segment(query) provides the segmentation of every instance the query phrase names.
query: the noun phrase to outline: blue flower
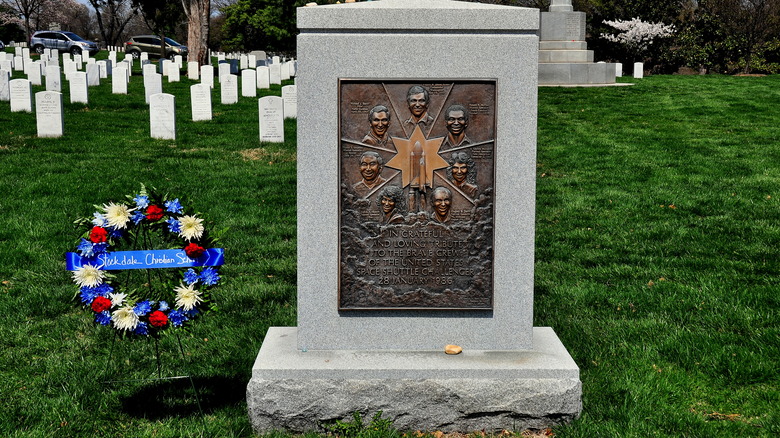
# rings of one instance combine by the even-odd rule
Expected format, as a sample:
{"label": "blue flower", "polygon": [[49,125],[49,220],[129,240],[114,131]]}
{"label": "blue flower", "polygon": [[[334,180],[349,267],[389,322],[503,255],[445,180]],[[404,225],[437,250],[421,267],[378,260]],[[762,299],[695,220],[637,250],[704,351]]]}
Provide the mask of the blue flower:
{"label": "blue flower", "polygon": [[131,219],[135,225],[137,225],[146,217],[142,210],[134,210]]}
{"label": "blue flower", "polygon": [[96,292],[99,296],[107,297],[108,295],[109,294],[114,292],[114,288],[108,284],[104,282],[94,288]]}
{"label": "blue flower", "polygon": [[172,310],[168,315],[169,321],[173,327],[179,327],[189,319],[182,311],[178,310]]}
{"label": "blue flower", "polygon": [[105,326],[110,324],[111,320],[111,316],[110,312],[107,310],[97,313],[95,316],[95,322],[101,325]]}
{"label": "blue flower", "polygon": [[93,213],[93,217],[92,224],[95,226],[105,227],[108,223],[108,222],[104,215],[98,212],[94,212],[96,213]]}
{"label": "blue flower", "polygon": [[170,217],[165,221],[167,222],[169,231],[173,233],[179,233],[181,230],[181,225],[178,219],[171,217]]}
{"label": "blue flower", "polygon": [[122,237],[124,231],[123,230],[118,228],[111,227],[109,228],[108,229],[109,233],[109,237],[116,239]]}
{"label": "blue flower", "polygon": [[197,282],[199,278],[198,274],[194,269],[190,268],[184,273],[184,281],[189,285]]}
{"label": "blue flower", "polygon": [[139,335],[148,335],[148,326],[146,322],[139,322],[135,329],[133,331],[134,334]]}
{"label": "blue flower", "polygon": [[167,302],[165,301],[160,301],[159,304],[159,310],[163,312],[164,312],[170,309],[170,308]]}
{"label": "blue flower", "polygon": [[76,251],[80,252],[82,257],[89,258],[94,256],[95,254],[93,250],[93,243],[83,238],[82,237]]}
{"label": "blue flower", "polygon": [[204,285],[212,286],[216,284],[220,279],[220,277],[216,269],[212,267],[207,267],[202,271],[200,275],[200,279]]}
{"label": "blue flower", "polygon": [[137,207],[141,208],[145,208],[148,207],[148,196],[144,195],[136,195],[133,199]]}
{"label": "blue flower", "polygon": [[108,246],[108,243],[104,242],[100,242],[102,243],[94,243],[92,246],[92,250],[94,254],[99,254],[107,251]]}
{"label": "blue flower", "polygon": [[168,212],[174,213],[178,214],[182,212],[183,209],[180,203],[178,198],[177,198],[172,201],[167,201],[163,204]]}
{"label": "blue flower", "polygon": [[195,308],[194,308],[190,310],[185,312],[185,313],[189,318],[193,318],[199,314],[200,312]]}
{"label": "blue flower", "polygon": [[152,305],[149,300],[145,300],[136,304],[133,308],[133,311],[136,315],[141,316],[147,315],[151,311]]}
{"label": "blue flower", "polygon": [[82,286],[80,289],[80,298],[83,304],[91,304],[94,299],[98,296],[101,296],[100,292],[95,287]]}

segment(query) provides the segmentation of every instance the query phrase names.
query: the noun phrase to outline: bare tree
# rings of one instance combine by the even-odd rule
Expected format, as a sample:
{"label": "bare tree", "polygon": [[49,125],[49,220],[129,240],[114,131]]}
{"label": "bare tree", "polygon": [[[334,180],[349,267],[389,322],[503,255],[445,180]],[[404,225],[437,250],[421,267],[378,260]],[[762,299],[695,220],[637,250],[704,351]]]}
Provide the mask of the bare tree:
{"label": "bare tree", "polygon": [[0,3],[10,9],[17,17],[21,17],[21,23],[27,36],[28,41],[34,30],[42,29],[48,29],[51,24],[56,23],[62,26],[69,27],[72,18],[83,13],[79,8],[83,7],[74,0],[0,0]]}
{"label": "bare tree", "polygon": [[28,41],[33,32],[32,25],[37,24],[36,19],[41,11],[42,3],[46,0],[3,0],[3,4],[12,9],[17,15],[22,17],[22,24]]}
{"label": "bare tree", "polygon": [[132,6],[130,0],[89,0],[96,13],[96,19],[103,41],[108,45],[116,45],[120,42],[122,34],[126,26],[137,12]]}
{"label": "bare tree", "polygon": [[187,18],[188,30],[188,39],[187,43],[189,51],[189,60],[196,61],[201,65],[208,63],[208,43],[209,39],[210,9],[211,4],[210,0],[181,0],[183,9]]}

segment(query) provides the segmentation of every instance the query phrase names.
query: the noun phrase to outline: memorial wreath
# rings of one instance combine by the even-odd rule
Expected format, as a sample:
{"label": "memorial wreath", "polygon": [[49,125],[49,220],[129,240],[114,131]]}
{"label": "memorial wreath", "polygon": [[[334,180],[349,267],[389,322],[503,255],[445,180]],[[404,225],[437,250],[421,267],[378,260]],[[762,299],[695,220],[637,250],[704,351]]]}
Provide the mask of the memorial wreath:
{"label": "memorial wreath", "polygon": [[[85,230],[79,239],[76,252],[66,253],[67,270],[72,271],[73,280],[79,288],[75,298],[83,306],[91,311],[97,324],[112,327],[122,334],[130,333],[142,336],[155,336],[172,327],[181,327],[206,311],[216,309],[210,299],[210,290],[220,282],[220,276],[216,267],[224,263],[224,251],[220,248],[212,248],[218,239],[206,231],[203,218],[183,206],[177,197],[172,199],[142,185],[139,193],[126,196],[127,200],[94,206],[97,210],[92,216],[77,219],[74,224]],[[114,274],[108,271],[123,271]]]}

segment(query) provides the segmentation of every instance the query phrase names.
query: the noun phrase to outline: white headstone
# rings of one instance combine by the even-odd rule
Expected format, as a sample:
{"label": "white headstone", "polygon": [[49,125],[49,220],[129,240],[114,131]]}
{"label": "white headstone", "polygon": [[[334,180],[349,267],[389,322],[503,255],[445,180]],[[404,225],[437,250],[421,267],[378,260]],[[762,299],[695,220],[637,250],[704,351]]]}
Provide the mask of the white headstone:
{"label": "white headstone", "polygon": [[23,47],[22,50],[22,57],[26,59],[30,59],[30,48],[26,47]]}
{"label": "white headstone", "polygon": [[259,115],[259,137],[261,142],[284,142],[284,128],[283,105],[283,98],[276,96],[266,96],[258,99]]}
{"label": "white headstone", "polygon": [[159,139],[167,139],[176,140],[175,108],[175,96],[163,93],[157,93],[149,97],[150,129],[151,137]]}
{"label": "white headstone", "polygon": [[210,65],[202,65],[200,68],[200,80],[202,84],[207,84],[210,88],[214,88],[214,67]]}
{"label": "white headstone", "polygon": [[165,58],[158,60],[159,68],[158,72],[162,74],[164,76],[168,76],[169,69],[171,68],[172,61],[168,59]]}
{"label": "white headstone", "polygon": [[257,89],[270,89],[270,76],[269,67],[264,66],[260,66],[256,68],[257,84]]}
{"label": "white headstone", "polygon": [[61,78],[60,67],[56,65],[51,65],[46,67],[46,90],[51,91],[60,92],[62,91],[61,84]]}
{"label": "white headstone", "polygon": [[191,93],[192,121],[212,120],[211,87],[206,84],[195,84],[190,87]]}
{"label": "white headstone", "polygon": [[6,70],[0,70],[0,101],[10,101],[10,77],[11,73]]}
{"label": "white headstone", "polygon": [[157,68],[155,65],[151,64],[144,64],[142,68],[142,73],[144,77],[149,74],[152,74],[157,73]]}
{"label": "white headstone", "polygon": [[174,62],[169,68],[168,71],[168,82],[180,82],[180,71],[178,67]]}
{"label": "white headstone", "polygon": [[290,77],[295,77],[297,70],[297,61],[293,60],[288,62],[289,74]]}
{"label": "white headstone", "polygon": [[149,59],[148,57],[148,53],[146,52],[142,52],[140,55],[139,60],[141,61],[145,61]]}
{"label": "white headstone", "polygon": [[20,46],[15,46],[14,49],[14,55],[17,56],[22,56],[22,47]]}
{"label": "white headstone", "polygon": [[101,60],[96,62],[98,66],[99,70],[99,76],[101,79],[106,78],[108,78],[109,73],[108,66],[108,62],[105,60]]}
{"label": "white headstone", "polygon": [[82,70],[83,66],[83,59],[81,55],[79,54],[75,54],[77,55],[73,55],[73,60],[76,65],[77,69],[78,70]]}
{"label": "white headstone", "polygon": [[234,104],[238,102],[238,79],[237,75],[227,74],[220,77],[221,104]]}
{"label": "white headstone", "polygon": [[616,77],[622,77],[623,75],[623,67],[622,63],[615,63],[616,75]]}
{"label": "white headstone", "polygon": [[283,81],[288,80],[291,78],[289,72],[289,67],[288,63],[283,63],[281,64],[280,65],[280,80]]}
{"label": "white headstone", "polygon": [[225,75],[229,75],[231,71],[231,68],[229,63],[225,62],[218,64],[218,79],[220,83],[222,80],[222,76]]}
{"label": "white headstone", "polygon": [[248,56],[244,54],[241,54],[239,60],[239,68],[242,70],[249,68]]}
{"label": "white headstone", "polygon": [[64,120],[63,113],[63,109],[62,94],[54,91],[43,91],[36,93],[35,98],[37,129],[37,137],[59,137],[63,135]]}
{"label": "white headstone", "polygon": [[11,60],[6,60],[8,59],[0,61],[0,69],[5,70],[9,72],[13,72],[13,61]]}
{"label": "white headstone", "polygon": [[197,81],[198,79],[199,81],[199,65],[197,61],[190,61],[187,63],[187,67],[188,79]]}
{"label": "white headstone", "polygon": [[12,112],[32,112],[32,94],[30,81],[26,79],[14,79],[9,82],[10,106]]}
{"label": "white headstone", "polygon": [[128,83],[127,70],[126,64],[123,62],[117,65],[113,72],[112,77],[112,94],[127,94],[127,87]]}
{"label": "white headstone", "polygon": [[257,56],[253,54],[249,54],[248,56],[247,54],[248,67],[253,69],[257,67]]}
{"label": "white headstone", "polygon": [[281,69],[279,64],[272,64],[269,68],[270,85],[271,84],[281,85]]}
{"label": "white headstone", "polygon": [[643,68],[643,63],[641,62],[635,62],[634,65],[633,77],[639,79],[643,78],[643,73],[644,75]]}
{"label": "white headstone", "polygon": [[38,61],[24,63],[28,66],[27,71],[28,79],[32,85],[38,85],[36,86],[42,85],[42,64]]}
{"label": "white headstone", "polygon": [[77,71],[76,66],[76,65],[72,60],[68,59],[63,59],[63,70],[66,80],[70,80],[70,76],[72,73]]}
{"label": "white headstone", "polygon": [[281,61],[279,56],[273,56],[272,59],[272,63],[277,65],[280,64],[280,60]]}
{"label": "white headstone", "polygon": [[150,97],[155,94],[162,94],[162,75],[158,73],[149,73],[144,76],[145,100],[147,104],[150,102]]}
{"label": "white headstone", "polygon": [[24,71],[24,67],[25,61],[23,57],[21,56],[15,56],[14,59],[14,71]]}
{"label": "white headstone", "polygon": [[179,55],[175,55],[173,61],[180,70],[183,66],[183,56]]}
{"label": "white headstone", "polygon": [[51,52],[51,57],[54,59],[58,60],[60,55],[58,49],[52,49]]}
{"label": "white headstone", "polygon": [[256,71],[253,69],[246,69],[241,71],[241,81],[242,97],[257,97],[257,84]]}
{"label": "white headstone", "polygon": [[108,59],[112,64],[113,67],[117,62],[117,55],[116,51],[110,51],[108,55]]}
{"label": "white headstone", "polygon": [[70,103],[88,103],[88,89],[86,72],[77,71],[70,74],[69,86],[70,92]]}
{"label": "white headstone", "polygon": [[297,85],[288,85],[282,87],[281,92],[284,105],[283,104],[284,118],[297,118]]}
{"label": "white headstone", "polygon": [[93,64],[87,64],[86,66],[87,82],[88,86],[100,86],[100,69],[97,64],[91,63]]}

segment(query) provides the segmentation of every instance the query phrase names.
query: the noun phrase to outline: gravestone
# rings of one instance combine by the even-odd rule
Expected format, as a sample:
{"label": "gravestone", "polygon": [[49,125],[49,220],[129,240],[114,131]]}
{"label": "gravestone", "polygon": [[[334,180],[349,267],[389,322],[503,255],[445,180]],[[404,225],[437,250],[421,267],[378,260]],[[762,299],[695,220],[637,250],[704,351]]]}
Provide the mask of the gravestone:
{"label": "gravestone", "polygon": [[70,74],[69,86],[70,94],[70,103],[81,103],[88,104],[88,89],[87,76],[86,72],[77,71]]}
{"label": "gravestone", "polygon": [[644,66],[642,62],[636,62],[634,63],[633,72],[633,77],[639,79],[643,78],[644,74]]}
{"label": "gravestone", "polygon": [[293,60],[289,62],[288,63],[289,69],[289,73],[290,77],[294,77],[296,76],[297,68],[297,61]]}
{"label": "gravestone", "polygon": [[169,83],[174,82],[180,82],[180,71],[178,67],[174,64],[169,68],[168,73],[168,81]]}
{"label": "gravestone", "polygon": [[82,55],[78,54],[74,54],[76,55],[73,55],[73,60],[76,65],[77,70],[82,70],[83,66],[83,60]]}
{"label": "gravestone", "polygon": [[[350,420],[353,413],[383,413],[398,429],[460,432],[541,429],[576,418],[581,409],[579,370],[551,327],[533,327],[533,295],[538,56],[539,10],[444,0],[385,0],[376,2],[297,8],[297,56],[303,67],[298,73],[298,202],[297,327],[271,327],[266,334],[247,389],[248,416],[257,434],[280,428],[296,432],[317,429],[319,421]],[[453,40],[469,61],[453,63]],[[464,348],[459,355],[444,354],[448,343]],[[366,47],[404,48],[378,55]]]}
{"label": "gravestone", "polygon": [[148,54],[147,52],[143,52],[140,54],[139,61],[148,61]]}
{"label": "gravestone", "polygon": [[183,67],[183,56],[181,55],[175,55],[173,61],[177,68],[180,69]]}
{"label": "gravestone", "polygon": [[258,99],[259,115],[259,136],[261,142],[273,142],[284,143],[284,123],[283,98],[276,96],[266,96]]}
{"label": "gravestone", "polygon": [[22,71],[23,73],[24,69],[25,60],[23,57],[19,56],[15,56],[14,59],[14,71]]}
{"label": "gravestone", "polygon": [[32,85],[38,86],[42,85],[42,63],[38,61],[26,62],[27,68],[27,73],[28,79]]}
{"label": "gravestone", "polygon": [[66,80],[70,81],[70,76],[72,73],[77,71],[76,66],[76,65],[72,60],[68,59],[63,59],[63,69],[64,75]]}
{"label": "gravestone", "polygon": [[231,68],[229,63],[227,62],[222,62],[218,64],[218,79],[221,84],[222,80],[223,75],[229,75],[231,72]]}
{"label": "gravestone", "polygon": [[288,80],[291,78],[289,72],[289,66],[287,62],[280,64],[279,68],[280,70],[280,80],[283,81]]}
{"label": "gravestone", "polygon": [[163,58],[158,61],[159,67],[159,68],[158,72],[164,76],[168,76],[170,68],[171,68],[172,61],[166,58]]}
{"label": "gravestone", "polygon": [[157,68],[155,65],[151,64],[144,64],[142,68],[142,74],[144,77],[148,74],[152,74],[157,73]]}
{"label": "gravestone", "polygon": [[209,65],[202,65],[200,68],[200,79],[202,84],[207,84],[210,88],[214,88],[214,70],[213,66]]}
{"label": "gravestone", "polygon": [[241,54],[239,58],[239,68],[240,70],[244,70],[249,68],[249,59],[247,55],[245,54]]}
{"label": "gravestone", "polygon": [[0,61],[0,69],[5,70],[9,72],[13,72],[13,61],[11,60],[2,60],[4,61]]}
{"label": "gravestone", "polygon": [[241,71],[241,81],[242,97],[257,97],[257,82],[256,71],[253,69],[246,69]]}
{"label": "gravestone", "polygon": [[26,79],[14,79],[9,81],[10,108],[12,112],[32,112],[32,94],[30,81]]}
{"label": "gravestone", "polygon": [[54,91],[42,91],[35,94],[35,98],[37,133],[38,137],[59,137],[63,136],[64,124],[62,94]]}
{"label": "gravestone", "polygon": [[253,54],[249,54],[248,56],[247,54],[247,59],[248,67],[254,70],[257,66],[257,56]]}
{"label": "gravestone", "polygon": [[30,59],[30,48],[24,47],[22,49],[22,57],[26,59]]}
{"label": "gravestone", "polygon": [[46,78],[45,82],[47,91],[61,92],[61,80],[60,67],[56,65],[51,65],[46,67]]}
{"label": "gravestone", "polygon": [[127,94],[128,82],[127,69],[126,64],[122,62],[118,64],[115,68],[113,72],[112,79],[112,94]]}
{"label": "gravestone", "polygon": [[278,64],[272,64],[269,68],[269,80],[271,84],[281,85],[281,66]]}
{"label": "gravestone", "polygon": [[272,59],[272,64],[276,64],[276,65],[280,64],[281,60],[282,59],[278,56],[273,56]]}
{"label": "gravestone", "polygon": [[594,64],[594,52],[587,49],[586,37],[586,13],[574,11],[571,0],[552,0],[549,12],[541,12],[540,33],[539,68],[539,83],[543,85],[582,85],[615,84],[614,65],[610,64]]}
{"label": "gravestone", "polygon": [[257,82],[257,89],[270,89],[270,76],[269,67],[264,66],[260,66],[256,68]]}
{"label": "gravestone", "polygon": [[264,66],[267,55],[266,52],[261,50],[254,50],[256,51],[251,51],[250,54],[255,56],[257,61],[262,61]]}
{"label": "gravestone", "polygon": [[98,67],[99,74],[99,78],[103,79],[107,79],[109,75],[108,66],[108,62],[105,60],[100,60],[95,63]]}
{"label": "gravestone", "polygon": [[88,86],[100,86],[100,74],[99,67],[96,63],[86,64],[87,82]]}
{"label": "gravestone", "polygon": [[[167,139],[176,140],[175,109],[175,96],[163,93],[158,93],[150,96],[149,100],[150,122],[150,132],[152,138],[161,139]],[[157,75],[161,78],[161,74]]]}
{"label": "gravestone", "polygon": [[622,77],[623,75],[623,67],[622,63],[615,63],[616,73],[616,77]]}
{"label": "gravestone", "polygon": [[195,121],[212,120],[211,87],[207,84],[195,84],[190,87],[191,93],[191,104],[192,120]]}
{"label": "gravestone", "polygon": [[11,73],[6,70],[0,70],[0,101],[10,101],[10,81]]}
{"label": "gravestone", "polygon": [[221,104],[234,104],[238,102],[238,76],[230,74],[226,74],[220,78]]}
{"label": "gravestone", "polygon": [[197,61],[191,61],[187,63],[187,67],[188,79],[196,81],[199,80],[199,65]]}
{"label": "gravestone", "polygon": [[162,75],[158,73],[148,73],[144,75],[145,101],[149,105],[151,96],[157,94],[162,94]]}
{"label": "gravestone", "polygon": [[283,108],[284,118],[297,118],[297,85],[288,85],[282,87],[281,91],[283,102]]}

